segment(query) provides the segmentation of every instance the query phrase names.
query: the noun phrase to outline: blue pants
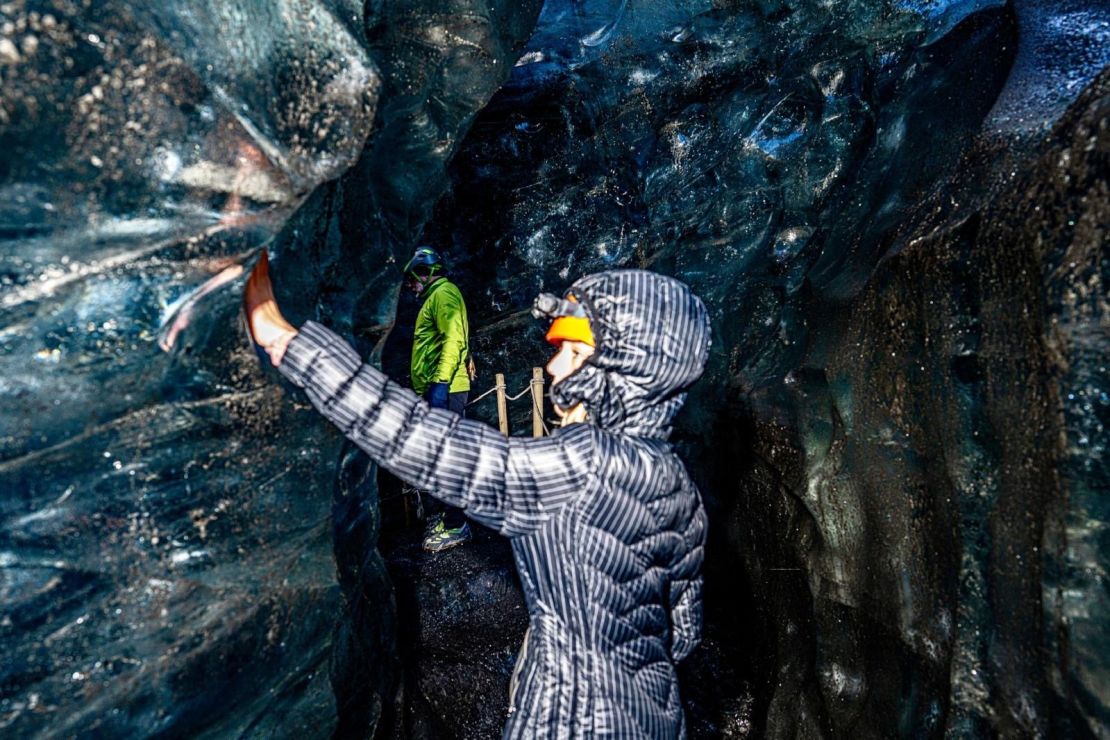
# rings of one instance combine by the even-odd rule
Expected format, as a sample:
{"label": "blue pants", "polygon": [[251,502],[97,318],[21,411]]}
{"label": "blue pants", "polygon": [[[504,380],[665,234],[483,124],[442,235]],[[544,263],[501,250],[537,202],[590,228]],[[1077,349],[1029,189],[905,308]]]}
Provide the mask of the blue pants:
{"label": "blue pants", "polygon": [[[462,526],[465,521],[465,517],[461,509],[441,502],[431,496],[424,496],[424,506],[426,516],[442,510],[444,519],[444,526],[449,529],[455,529]],[[469,395],[468,391],[450,393],[448,399],[448,410],[465,418],[466,407]],[[424,400],[428,400],[426,392]]]}

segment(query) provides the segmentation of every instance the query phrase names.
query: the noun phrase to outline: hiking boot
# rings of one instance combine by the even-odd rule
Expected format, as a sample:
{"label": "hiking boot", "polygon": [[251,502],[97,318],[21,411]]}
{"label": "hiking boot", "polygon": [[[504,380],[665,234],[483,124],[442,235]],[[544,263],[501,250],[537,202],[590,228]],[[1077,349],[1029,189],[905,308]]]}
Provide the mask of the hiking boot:
{"label": "hiking boot", "polygon": [[471,531],[466,521],[459,528],[447,529],[440,518],[425,537],[423,544],[423,550],[430,552],[439,552],[462,544],[471,539]]}
{"label": "hiking boot", "polygon": [[438,531],[442,531],[444,527],[443,523],[444,517],[443,512],[430,515],[425,521],[424,532],[424,537],[426,538]]}

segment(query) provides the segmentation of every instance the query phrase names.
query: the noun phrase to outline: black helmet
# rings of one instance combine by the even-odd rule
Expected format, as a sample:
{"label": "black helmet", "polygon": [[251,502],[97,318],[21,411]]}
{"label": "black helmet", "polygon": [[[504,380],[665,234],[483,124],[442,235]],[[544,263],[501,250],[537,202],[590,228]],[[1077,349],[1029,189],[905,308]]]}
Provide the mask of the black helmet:
{"label": "black helmet", "polygon": [[414,255],[404,267],[403,272],[407,275],[416,273],[419,268],[424,268],[419,270],[422,274],[431,274],[443,269],[444,266],[439,254],[432,248],[428,246],[421,246],[416,249]]}

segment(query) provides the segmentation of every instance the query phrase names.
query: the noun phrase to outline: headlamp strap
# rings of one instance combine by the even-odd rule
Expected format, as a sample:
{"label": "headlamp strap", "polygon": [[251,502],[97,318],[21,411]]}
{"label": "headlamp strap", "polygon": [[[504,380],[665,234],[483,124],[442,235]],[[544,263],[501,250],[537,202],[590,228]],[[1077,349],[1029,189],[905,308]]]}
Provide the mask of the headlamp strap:
{"label": "headlamp strap", "polygon": [[565,316],[588,318],[584,306],[571,294],[564,298],[548,293],[541,293],[535,299],[531,312],[534,318],[539,319],[547,318],[553,319]]}

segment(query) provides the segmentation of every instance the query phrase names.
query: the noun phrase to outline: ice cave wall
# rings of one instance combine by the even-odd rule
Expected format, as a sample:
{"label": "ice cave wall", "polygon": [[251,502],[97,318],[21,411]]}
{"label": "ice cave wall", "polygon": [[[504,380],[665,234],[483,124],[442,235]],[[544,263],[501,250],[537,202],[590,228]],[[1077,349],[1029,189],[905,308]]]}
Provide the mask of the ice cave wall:
{"label": "ice cave wall", "polygon": [[[593,64],[561,64],[536,33],[531,62],[483,112],[453,171],[455,189],[430,228],[467,258],[504,266],[498,301],[520,302],[510,291],[529,273],[535,285],[559,284],[571,273],[631,262],[678,274],[711,299],[720,353],[707,381],[692,394],[683,443],[717,516],[708,601],[723,642],[741,649],[723,657],[753,669],[755,733],[781,736],[871,734],[1097,734],[1105,730],[1107,695],[1098,658],[1070,654],[1073,629],[1097,641],[1104,628],[1088,608],[1101,601],[1100,506],[1089,497],[1107,408],[1090,351],[1107,340],[1095,319],[1069,320],[1082,371],[1061,381],[1057,338],[1061,301],[1099,302],[1106,258],[1091,256],[1066,269],[1054,267],[1062,252],[1032,245],[1077,243],[1075,254],[1104,252],[1104,160],[1100,156],[1104,88],[1097,84],[1079,104],[1073,96],[1105,67],[1106,10],[1089,4],[921,5],[922,15],[831,11],[785,3],[718,8],[624,48],[614,45]],[[708,733],[726,731],[744,703],[708,696]],[[1065,151],[1070,136],[1083,137],[1084,161]],[[1086,287],[1059,285],[1067,269],[1078,270]],[[1076,185],[1065,193],[1050,193],[1052,176]],[[1053,140],[1040,140],[1072,103]],[[482,181],[482,204],[463,189]],[[495,241],[475,244],[475,223]]]}
{"label": "ice cave wall", "polygon": [[[374,203],[390,198],[389,177],[370,177],[377,106],[403,106],[432,147],[423,160],[444,163],[470,116],[498,88],[531,27],[539,5],[527,3],[378,3],[369,9],[347,2],[97,3],[60,1],[5,3],[0,10],[0,236],[0,394],[0,496],[4,666],[0,671],[0,733],[21,736],[364,735],[371,733],[392,701],[397,681],[391,589],[375,546],[378,524],[373,484],[351,502],[361,480],[357,463],[336,474],[342,440],[268,378],[242,334],[237,310],[242,263],[266,244],[298,266],[281,274],[292,313],[330,318],[373,339],[391,318],[397,290],[390,243],[375,248]],[[343,210],[345,188],[357,194]]]}
{"label": "ice cave wall", "polygon": [[[376,475],[256,362],[236,317],[240,266],[259,245],[270,245],[284,305],[295,318],[321,318],[352,337],[365,355],[395,363],[396,260],[420,238],[445,248],[471,304],[480,359],[519,382],[545,352],[524,312],[537,289],[559,289],[583,271],[641,265],[687,279],[713,308],[717,352],[708,377],[693,395],[677,439],[713,511],[706,645],[684,676],[694,735],[1104,734],[1107,721],[1105,539],[1106,307],[1107,88],[1110,11],[1096,2],[726,2],[370,3],[341,2],[92,4],[62,1],[0,5],[0,268],[0,587],[3,597],[0,727],[17,735],[122,734],[443,734],[443,723],[401,720],[420,690],[427,718],[472,700],[434,651],[418,655],[437,686],[406,683],[392,584],[376,548],[381,518]],[[516,603],[498,587],[476,599],[485,629],[509,628]],[[459,732],[490,735],[504,707],[490,700]],[[452,575],[475,582],[506,569],[505,560]],[[476,657],[506,671],[498,646]]]}

